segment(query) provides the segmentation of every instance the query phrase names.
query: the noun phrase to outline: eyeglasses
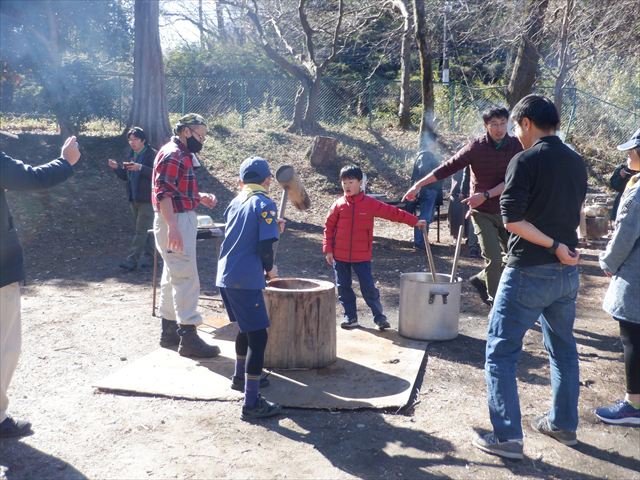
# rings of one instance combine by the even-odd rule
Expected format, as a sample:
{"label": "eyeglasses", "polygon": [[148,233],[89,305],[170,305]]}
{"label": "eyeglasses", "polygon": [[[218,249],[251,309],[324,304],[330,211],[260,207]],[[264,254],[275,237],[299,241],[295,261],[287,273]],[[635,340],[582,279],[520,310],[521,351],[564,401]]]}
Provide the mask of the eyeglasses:
{"label": "eyeglasses", "polygon": [[203,136],[198,133],[189,127],[187,127],[190,131],[196,138],[200,143],[204,144],[206,141],[206,136]]}

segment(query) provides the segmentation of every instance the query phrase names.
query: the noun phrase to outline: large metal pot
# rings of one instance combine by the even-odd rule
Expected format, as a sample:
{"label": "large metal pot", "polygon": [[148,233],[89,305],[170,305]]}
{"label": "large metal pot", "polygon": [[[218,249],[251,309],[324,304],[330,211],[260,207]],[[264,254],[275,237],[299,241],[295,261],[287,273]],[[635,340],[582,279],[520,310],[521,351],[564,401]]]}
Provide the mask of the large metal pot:
{"label": "large metal pot", "polygon": [[451,275],[437,274],[435,284],[430,273],[415,272],[400,274],[399,333],[405,337],[420,340],[450,340],[456,337],[458,333],[462,279],[457,277],[455,283],[450,283]]}

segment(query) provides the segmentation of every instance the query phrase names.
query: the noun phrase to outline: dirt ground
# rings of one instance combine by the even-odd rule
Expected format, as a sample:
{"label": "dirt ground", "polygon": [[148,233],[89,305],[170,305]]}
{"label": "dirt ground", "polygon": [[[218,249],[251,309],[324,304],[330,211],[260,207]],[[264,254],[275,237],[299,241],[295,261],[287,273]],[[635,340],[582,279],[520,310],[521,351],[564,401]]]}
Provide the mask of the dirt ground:
{"label": "dirt ground", "polygon": [[[454,341],[429,343],[427,364],[414,407],[403,413],[366,410],[351,412],[286,409],[283,416],[253,424],[239,420],[241,403],[189,401],[96,393],[91,384],[158,347],[159,319],[151,316],[151,271],[121,273],[116,266],[125,253],[129,237],[128,213],[121,188],[102,167],[102,159],[87,159],[74,178],[56,192],[9,197],[20,224],[27,257],[28,281],[23,290],[23,354],[10,391],[12,415],[31,420],[35,434],[19,440],[0,440],[0,478],[19,479],[215,479],[300,479],[479,478],[640,479],[640,429],[607,426],[596,421],[592,409],[624,394],[622,351],[616,324],[600,310],[607,281],[597,266],[597,250],[583,249],[578,317],[575,329],[581,364],[581,382],[579,444],[571,449],[536,433],[527,425],[532,418],[548,408],[550,393],[548,364],[539,329],[528,333],[518,371],[525,438],[525,461],[507,461],[480,452],[470,444],[476,433],[489,428],[483,372],[484,350],[488,311],[465,281],[463,285],[460,334]],[[328,278],[332,275],[320,253],[323,210],[335,193],[329,185],[318,206],[304,215],[293,211],[278,254],[281,275]],[[397,326],[400,273],[425,269],[425,255],[412,249],[409,228],[381,222],[376,227],[374,270],[390,321]],[[203,295],[200,306],[205,316],[220,308],[211,298],[215,265],[212,241],[201,241],[198,253]],[[453,243],[443,222],[440,242],[433,246],[438,271],[448,271],[453,252]],[[202,182],[224,199],[232,196],[232,173],[223,179],[215,172]],[[30,149],[42,160],[53,156],[50,139],[34,139]],[[465,278],[479,270],[481,261],[463,256],[459,269]],[[14,144],[2,147],[21,159],[23,151]],[[361,319],[371,323],[371,316],[360,304]],[[221,217],[220,211],[212,213],[215,221]]]}

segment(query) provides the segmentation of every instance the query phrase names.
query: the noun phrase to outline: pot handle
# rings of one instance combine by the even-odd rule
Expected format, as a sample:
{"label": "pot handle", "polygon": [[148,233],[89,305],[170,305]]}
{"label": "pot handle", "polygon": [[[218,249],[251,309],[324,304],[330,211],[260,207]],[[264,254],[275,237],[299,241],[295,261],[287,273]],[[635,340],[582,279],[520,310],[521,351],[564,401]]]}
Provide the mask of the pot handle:
{"label": "pot handle", "polygon": [[441,295],[443,299],[443,304],[447,304],[448,302],[448,298],[449,292],[443,293],[430,291],[429,295],[429,299],[428,303],[433,305],[436,295]]}

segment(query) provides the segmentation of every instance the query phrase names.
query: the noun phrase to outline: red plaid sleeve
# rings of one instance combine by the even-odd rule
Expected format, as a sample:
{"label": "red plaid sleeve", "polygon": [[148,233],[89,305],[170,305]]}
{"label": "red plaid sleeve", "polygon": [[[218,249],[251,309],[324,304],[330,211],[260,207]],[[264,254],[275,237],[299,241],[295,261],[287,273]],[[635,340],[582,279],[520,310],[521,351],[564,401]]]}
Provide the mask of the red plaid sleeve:
{"label": "red plaid sleeve", "polygon": [[168,197],[172,199],[173,208],[176,213],[183,212],[195,209],[199,203],[199,196],[196,178],[193,169],[191,155],[179,147],[168,152],[163,148],[158,154],[155,161],[153,177],[153,194],[152,199],[155,210],[159,210],[158,204],[164,198]]}

